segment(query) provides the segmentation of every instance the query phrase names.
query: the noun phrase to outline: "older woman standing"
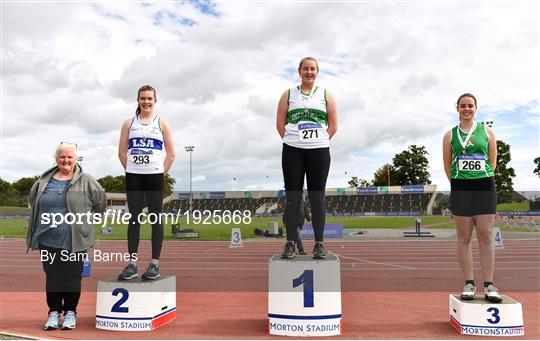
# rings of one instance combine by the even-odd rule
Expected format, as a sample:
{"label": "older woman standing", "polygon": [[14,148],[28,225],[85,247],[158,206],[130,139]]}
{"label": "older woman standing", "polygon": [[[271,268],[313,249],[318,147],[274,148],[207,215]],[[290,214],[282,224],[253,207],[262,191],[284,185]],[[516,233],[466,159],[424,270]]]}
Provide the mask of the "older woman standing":
{"label": "older woman standing", "polygon": [[[106,207],[106,196],[104,190],[94,178],[87,174],[83,173],[82,169],[77,163],[76,144],[62,142],[57,148],[55,156],[56,165],[42,174],[32,187],[29,196],[29,204],[31,208],[31,213],[27,235],[27,248],[34,250],[39,249],[42,255],[46,255],[48,260],[42,261],[43,267],[46,277],[46,298],[49,309],[49,314],[44,330],[51,330],[60,328],[67,329],[72,329],[76,327],[76,310],[81,293],[81,284],[83,264],[88,249],[92,247],[94,240],[94,226],[85,221],[81,224],[75,223],[71,225],[64,222],[55,226],[42,217],[55,213],[65,214],[70,213],[103,212]],[[61,313],[64,312],[64,322],[60,324]]]}
{"label": "older woman standing", "polygon": [[315,238],[313,257],[319,259],[327,257],[323,245],[323,237],[325,222],[325,210],[324,203],[326,183],[330,165],[329,141],[337,131],[337,110],[335,100],[329,91],[314,84],[319,71],[318,63],[314,57],[306,57],[300,61],[298,71],[301,81],[300,85],[285,91],[280,98],[277,110],[277,123],[276,127],[283,141],[282,162],[282,167],[287,199],[286,212],[286,218],[287,242],[284,247],[282,258],[293,258],[295,250],[294,243],[297,239],[300,205],[304,180],[306,176]]}

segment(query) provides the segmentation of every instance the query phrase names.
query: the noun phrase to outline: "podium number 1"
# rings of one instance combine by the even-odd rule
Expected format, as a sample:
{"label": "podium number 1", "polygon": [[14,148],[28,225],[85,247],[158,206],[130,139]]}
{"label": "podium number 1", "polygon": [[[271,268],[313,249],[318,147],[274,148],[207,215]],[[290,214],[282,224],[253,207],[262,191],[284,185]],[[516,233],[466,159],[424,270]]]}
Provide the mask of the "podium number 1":
{"label": "podium number 1", "polygon": [[314,297],[313,274],[313,270],[305,270],[299,277],[293,280],[293,289],[303,284],[303,295],[304,301],[303,303],[304,307],[314,307]]}
{"label": "podium number 1", "polygon": [[112,306],[111,312],[122,313],[128,313],[129,309],[128,307],[122,307],[121,305],[125,303],[129,297],[129,293],[126,289],[122,288],[117,288],[112,291],[112,295],[115,296],[121,295],[120,299]]}
{"label": "podium number 1", "polygon": [[491,315],[493,319],[487,319],[487,323],[488,322],[492,324],[498,324],[496,323],[500,322],[499,309],[494,307],[491,307],[487,309],[487,312],[493,314]]}

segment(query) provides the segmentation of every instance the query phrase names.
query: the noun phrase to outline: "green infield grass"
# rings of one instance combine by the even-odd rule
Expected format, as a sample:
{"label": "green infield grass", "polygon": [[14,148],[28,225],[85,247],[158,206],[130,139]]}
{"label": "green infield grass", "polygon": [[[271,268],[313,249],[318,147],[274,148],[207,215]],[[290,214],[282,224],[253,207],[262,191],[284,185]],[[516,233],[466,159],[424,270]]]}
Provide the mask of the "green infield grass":
{"label": "green infield grass", "polygon": [[[240,227],[243,238],[250,238],[254,237],[254,229],[258,228],[264,231],[270,222],[275,221],[283,229],[281,217],[276,217],[252,218],[251,224],[194,224],[192,220],[190,225],[186,224],[186,217],[180,218],[180,227],[193,229],[199,233],[199,238],[187,238],[195,240],[222,241],[230,240],[232,227]],[[415,217],[398,217],[364,216],[362,217],[327,217],[326,222],[328,223],[343,224],[344,228],[349,231],[362,229],[379,228],[407,228],[414,229]],[[24,238],[26,234],[27,219],[2,219],[0,222],[0,235],[6,238]],[[127,224],[122,224],[108,223],[107,226],[112,228],[113,234],[105,234],[101,233],[101,225],[95,225],[96,238],[102,240],[125,240],[127,235]],[[440,216],[422,216],[422,229],[445,229],[454,228],[454,222],[450,217]],[[151,237],[151,224],[143,224],[141,227],[141,240],[149,240]],[[165,240],[171,240],[175,239],[172,233],[171,223],[164,224]],[[528,231],[526,228],[520,229],[503,227],[502,231]]]}
{"label": "green infield grass", "polygon": [[10,215],[25,214],[29,214],[30,212],[30,208],[26,207],[8,206],[0,206],[0,214],[3,215]]}
{"label": "green infield grass", "polygon": [[[192,228],[199,233],[199,240],[229,240],[232,227],[240,227],[243,238],[249,238],[254,237],[254,229],[258,228],[264,231],[272,220],[276,222],[282,227],[281,217],[268,217],[260,218],[254,217],[250,224],[194,224],[192,220],[190,225],[186,224],[186,217],[180,218],[180,228]],[[344,228],[353,229],[382,228],[413,228],[415,223],[415,217],[327,217],[326,223],[344,224]],[[4,219],[0,221],[0,235],[6,237],[25,237],[26,233],[27,219]],[[95,227],[96,234],[96,238],[105,240],[110,239],[115,240],[120,239],[126,239],[127,232],[127,225],[123,224],[109,223],[106,225],[113,228],[113,234],[101,234],[101,225]],[[454,226],[449,217],[435,216],[424,216],[422,219],[422,225],[428,226],[435,228],[448,228]],[[150,239],[151,235],[151,228],[150,224],[143,224],[141,227],[141,240]],[[164,226],[166,240],[173,239],[171,223],[166,223]]]}
{"label": "green infield grass", "polygon": [[508,203],[498,204],[497,207],[497,211],[499,212],[520,211],[529,211],[529,205],[528,201],[524,201],[526,202],[516,203]]}

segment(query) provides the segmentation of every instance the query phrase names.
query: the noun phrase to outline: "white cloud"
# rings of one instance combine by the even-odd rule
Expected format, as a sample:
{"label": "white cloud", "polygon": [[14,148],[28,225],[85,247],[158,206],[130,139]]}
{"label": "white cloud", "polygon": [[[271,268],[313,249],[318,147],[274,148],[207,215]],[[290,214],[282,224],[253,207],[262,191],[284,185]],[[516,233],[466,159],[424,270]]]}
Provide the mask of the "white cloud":
{"label": "white cloud", "polygon": [[237,189],[281,187],[281,143],[275,128],[275,115],[278,98],[285,89],[298,83],[296,68],[300,57],[312,55],[319,59],[321,70],[317,83],[333,92],[339,108],[339,130],[331,144],[332,163],[328,186],[343,187],[351,175],[371,180],[375,171],[410,144],[425,145],[430,155],[431,180],[443,189],[448,187],[441,163],[441,141],[443,133],[457,123],[454,102],[461,93],[471,91],[478,97],[483,119],[503,120],[505,114],[533,104],[531,116],[494,129],[512,146],[516,188],[526,189],[535,184],[529,173],[527,157],[538,154],[538,145],[522,144],[523,140],[538,139],[538,135],[524,137],[519,131],[523,124],[538,125],[538,97],[540,82],[537,71],[540,54],[538,30],[539,6],[535,1],[515,2],[450,2],[266,3],[215,3],[218,16],[205,14],[192,3],[165,2],[137,3],[113,2],[83,3],[6,3],[2,16],[2,148],[3,160],[1,177],[10,181],[37,174],[48,166],[57,140],[76,140],[85,156],[84,168],[97,177],[122,174],[116,153],[119,126],[135,111],[137,88],[146,83],[156,86],[158,94],[157,112],[172,123],[178,158],[170,173],[177,178],[176,189],[188,189],[189,162],[183,146],[196,145],[193,160],[194,188],[222,190],[232,189],[232,178]]}

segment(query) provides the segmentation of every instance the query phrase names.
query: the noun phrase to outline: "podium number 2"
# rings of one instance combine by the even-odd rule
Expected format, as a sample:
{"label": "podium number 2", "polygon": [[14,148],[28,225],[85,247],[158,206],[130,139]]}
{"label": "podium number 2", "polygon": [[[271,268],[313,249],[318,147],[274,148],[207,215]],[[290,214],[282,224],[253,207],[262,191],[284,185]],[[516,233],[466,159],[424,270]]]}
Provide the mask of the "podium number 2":
{"label": "podium number 2", "polygon": [[496,324],[500,321],[499,310],[500,309],[493,307],[491,307],[487,309],[487,312],[493,314],[491,315],[493,319],[487,319],[487,323],[488,322],[492,324]]}
{"label": "podium number 2", "polygon": [[122,288],[117,288],[112,291],[112,295],[115,296],[121,295],[120,299],[112,306],[111,312],[122,313],[128,313],[129,308],[127,307],[122,307],[121,305],[125,303],[129,297],[129,293],[126,289]]}
{"label": "podium number 2", "polygon": [[303,289],[304,307],[314,307],[314,297],[313,274],[313,270],[305,270],[299,277],[293,280],[293,289],[303,284]]}

